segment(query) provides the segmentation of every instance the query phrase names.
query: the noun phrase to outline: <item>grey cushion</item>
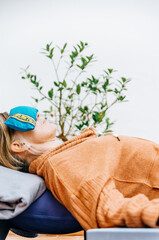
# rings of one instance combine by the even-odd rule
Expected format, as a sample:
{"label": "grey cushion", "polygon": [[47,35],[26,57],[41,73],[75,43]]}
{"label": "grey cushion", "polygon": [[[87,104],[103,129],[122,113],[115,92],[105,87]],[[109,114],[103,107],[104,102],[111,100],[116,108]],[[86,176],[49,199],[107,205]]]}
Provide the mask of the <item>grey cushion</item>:
{"label": "grey cushion", "polygon": [[34,201],[44,192],[46,188],[44,180],[40,177],[36,175],[28,173],[18,172],[20,171],[13,170],[0,166],[0,219],[9,219],[14,217],[20,214],[21,213]]}

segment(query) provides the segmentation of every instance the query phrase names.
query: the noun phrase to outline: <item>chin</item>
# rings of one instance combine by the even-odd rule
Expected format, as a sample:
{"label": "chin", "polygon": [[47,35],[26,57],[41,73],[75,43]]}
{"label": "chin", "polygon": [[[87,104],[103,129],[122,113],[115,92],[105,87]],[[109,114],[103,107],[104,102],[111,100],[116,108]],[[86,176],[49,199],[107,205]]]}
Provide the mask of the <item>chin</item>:
{"label": "chin", "polygon": [[51,124],[50,128],[50,132],[53,137],[57,136],[56,135],[57,126],[55,124]]}

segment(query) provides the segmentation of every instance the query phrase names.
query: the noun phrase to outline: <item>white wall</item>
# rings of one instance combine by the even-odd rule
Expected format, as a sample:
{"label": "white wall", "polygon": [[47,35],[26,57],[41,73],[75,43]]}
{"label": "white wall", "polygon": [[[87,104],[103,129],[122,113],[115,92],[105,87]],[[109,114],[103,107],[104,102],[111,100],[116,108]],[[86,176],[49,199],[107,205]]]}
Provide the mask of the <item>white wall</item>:
{"label": "white wall", "polygon": [[105,68],[110,67],[118,70],[119,75],[129,77],[133,80],[129,85],[128,90],[128,103],[121,104],[113,108],[110,114],[112,120],[116,119],[115,131],[123,134],[144,137],[159,142],[159,110],[158,106],[159,98],[159,79],[158,75],[159,57],[159,0],[52,0],[0,0],[0,112],[5,111],[17,105],[32,105],[33,103],[30,96],[34,94],[28,82],[22,81],[20,77],[20,67],[25,67],[31,64],[31,70],[36,73],[43,79],[51,79],[52,71],[47,60],[39,53],[41,48],[47,43],[52,41],[61,46],[66,42],[73,45],[81,40],[88,42],[91,50],[95,53],[98,59],[98,63],[94,67],[97,72],[101,72]]}

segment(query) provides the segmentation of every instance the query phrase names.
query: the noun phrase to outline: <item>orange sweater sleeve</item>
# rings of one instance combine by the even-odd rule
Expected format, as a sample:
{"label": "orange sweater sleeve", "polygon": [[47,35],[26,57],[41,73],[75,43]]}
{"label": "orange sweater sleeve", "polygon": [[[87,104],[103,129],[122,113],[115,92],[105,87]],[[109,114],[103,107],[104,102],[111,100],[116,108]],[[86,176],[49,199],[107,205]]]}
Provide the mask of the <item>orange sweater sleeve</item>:
{"label": "orange sweater sleeve", "polygon": [[122,193],[121,193],[117,190],[113,181],[110,177],[104,187],[101,193],[97,210],[97,218],[99,227],[103,228],[110,227],[124,226],[131,227],[145,227],[147,226],[157,228],[155,227],[159,227],[157,224],[158,224],[159,214],[159,199],[154,199],[150,201],[144,194],[137,194],[137,195],[130,198],[125,198]]}

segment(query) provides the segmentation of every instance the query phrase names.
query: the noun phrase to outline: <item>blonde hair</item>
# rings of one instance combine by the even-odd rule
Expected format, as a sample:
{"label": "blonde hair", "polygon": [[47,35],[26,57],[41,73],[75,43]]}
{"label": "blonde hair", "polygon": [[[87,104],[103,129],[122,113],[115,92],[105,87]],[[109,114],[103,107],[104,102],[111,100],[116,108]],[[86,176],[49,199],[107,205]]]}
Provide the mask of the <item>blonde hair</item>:
{"label": "blonde hair", "polygon": [[28,166],[25,160],[20,158],[11,151],[11,144],[13,140],[14,134],[14,130],[11,129],[4,124],[5,120],[7,120],[8,116],[8,113],[6,112],[2,113],[0,113],[0,165],[16,170],[24,171],[28,171]]}

